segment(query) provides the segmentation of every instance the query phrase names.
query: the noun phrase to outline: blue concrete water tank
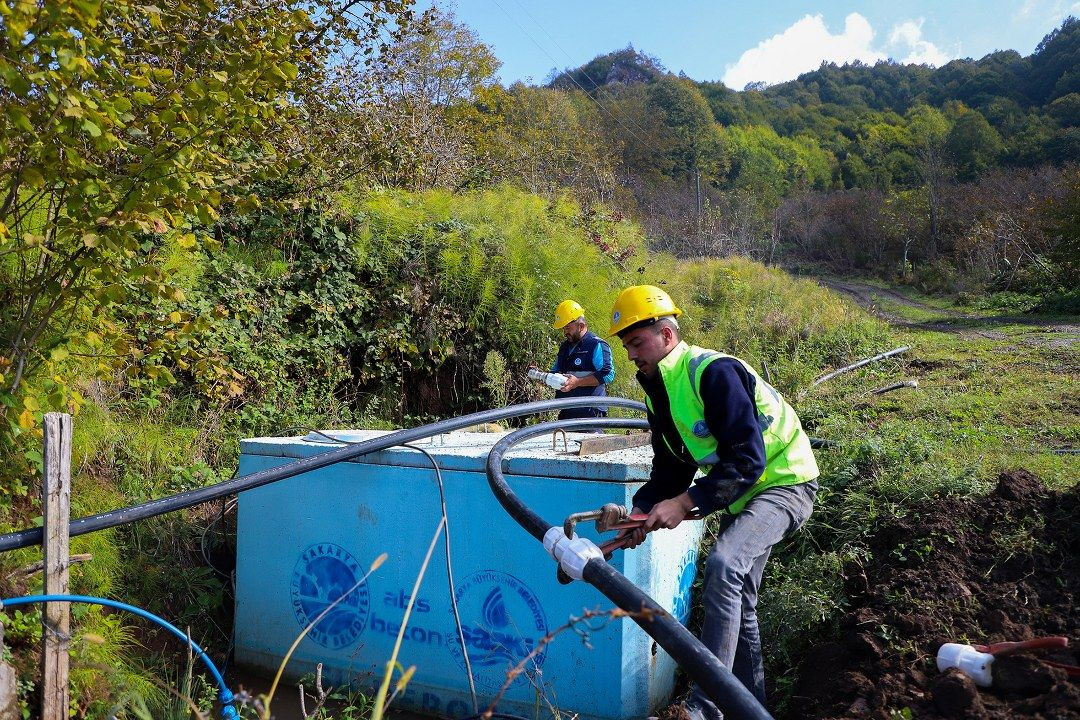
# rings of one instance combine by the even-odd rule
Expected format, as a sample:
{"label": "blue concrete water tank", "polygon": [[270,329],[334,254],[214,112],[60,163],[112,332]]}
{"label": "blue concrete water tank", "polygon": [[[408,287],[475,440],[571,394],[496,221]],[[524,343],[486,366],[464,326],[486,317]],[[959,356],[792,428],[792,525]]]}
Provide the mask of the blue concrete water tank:
{"label": "blue concrete water tank", "polygon": [[[299,645],[285,676],[297,680],[322,663],[327,684],[377,684],[390,656],[420,565],[441,517],[439,492],[430,460],[414,449],[394,448],[239,494],[235,642],[237,663],[271,674],[301,630],[360,578],[382,552],[389,559],[315,627]],[[454,432],[419,443],[439,464],[445,482],[453,575],[465,641],[482,711],[507,681],[507,670],[526,657],[541,639],[587,609],[611,610],[613,604],[587,583],[558,584],[553,559],[499,505],[488,487],[484,461],[500,434]],[[631,619],[620,619],[605,623],[596,619],[585,633],[563,632],[542,648],[507,689],[498,709],[531,718],[574,712],[584,719],[643,718],[668,701],[673,688],[674,662]],[[522,499],[541,516],[558,526],[572,512],[597,509],[609,501],[627,505],[648,474],[652,452],[647,446],[579,458],[573,433],[567,448],[548,437],[522,443],[507,455],[507,479]],[[440,540],[421,585],[398,658],[403,667],[416,666],[415,676],[393,706],[456,719],[473,713],[462,648],[453,616],[444,548]],[[639,549],[616,552],[612,564],[684,622],[688,612],[702,522],[687,522],[675,529],[653,533]],[[339,447],[314,433],[305,438],[262,438],[243,441],[239,472],[246,475]],[[377,431],[333,432],[334,437],[355,442],[383,434]],[[597,536],[591,523],[583,523],[578,532],[600,542],[614,535]]]}

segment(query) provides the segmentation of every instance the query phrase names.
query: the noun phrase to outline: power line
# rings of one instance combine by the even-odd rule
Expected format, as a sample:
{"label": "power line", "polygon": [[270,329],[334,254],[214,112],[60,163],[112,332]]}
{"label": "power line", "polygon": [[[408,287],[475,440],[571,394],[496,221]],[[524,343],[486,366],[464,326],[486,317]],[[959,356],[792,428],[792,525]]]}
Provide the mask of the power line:
{"label": "power line", "polygon": [[[649,144],[628,127],[616,116],[609,112],[598,99],[593,97],[573,76],[568,74],[571,81],[588,97],[595,102],[597,106],[609,119],[613,120],[623,128],[626,132],[644,145]],[[520,31],[557,66],[558,62],[533,36],[496,0],[491,1],[518,27]]]}
{"label": "power line", "polygon": [[[529,11],[525,5],[518,0],[513,0],[530,19],[554,44],[566,57],[568,61],[573,62],[573,58],[546,29]],[[647,131],[639,125],[630,117],[624,116],[626,120],[638,130],[647,135]],[[596,91],[600,91],[601,87],[587,73],[585,76]],[[568,71],[565,75],[576,85],[588,94]],[[594,98],[595,101],[599,103],[598,99]],[[551,58],[554,63],[555,58]]]}

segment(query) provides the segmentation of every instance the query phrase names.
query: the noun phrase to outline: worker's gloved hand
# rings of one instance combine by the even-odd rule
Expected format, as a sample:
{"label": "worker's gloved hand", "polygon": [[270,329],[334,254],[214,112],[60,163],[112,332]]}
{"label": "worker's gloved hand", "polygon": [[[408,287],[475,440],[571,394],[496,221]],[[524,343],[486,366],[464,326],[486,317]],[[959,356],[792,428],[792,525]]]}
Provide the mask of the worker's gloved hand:
{"label": "worker's gloved hand", "polygon": [[596,522],[596,528],[598,532],[606,532],[614,525],[628,517],[629,511],[623,506],[613,503],[609,503],[602,506],[600,516]]}

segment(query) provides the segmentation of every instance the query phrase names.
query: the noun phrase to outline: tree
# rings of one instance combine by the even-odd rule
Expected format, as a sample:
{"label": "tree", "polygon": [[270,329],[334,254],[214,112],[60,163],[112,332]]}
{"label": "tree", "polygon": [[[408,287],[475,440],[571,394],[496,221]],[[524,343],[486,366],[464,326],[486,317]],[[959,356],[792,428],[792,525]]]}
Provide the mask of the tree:
{"label": "tree", "polygon": [[1037,47],[1031,58],[1031,95],[1038,104],[1048,103],[1060,95],[1077,90],[1065,84],[1059,91],[1058,84],[1064,76],[1075,70],[1080,59],[1080,20],[1072,16],[1068,16],[1059,27],[1044,37]]}
{"label": "tree", "polygon": [[688,81],[668,75],[648,87],[648,102],[651,109],[660,115],[672,136],[674,142],[669,155],[669,171],[674,174],[682,174],[692,178],[702,170],[703,162],[716,142],[717,137],[711,110],[701,93]]}
{"label": "tree", "polygon": [[997,161],[1004,148],[1000,136],[981,113],[971,110],[960,115],[946,137],[945,148],[956,164],[958,178],[965,181],[974,180]]}
{"label": "tree", "polygon": [[[930,242],[935,251],[940,239],[939,214],[940,198],[942,187],[947,180],[951,171],[947,163],[945,153],[945,143],[950,128],[948,121],[939,110],[925,105],[918,105],[907,112],[906,119],[913,139],[919,172],[926,195],[925,205],[928,215]],[[907,268],[908,245],[904,247],[904,268]]]}
{"label": "tree", "polygon": [[595,104],[583,93],[531,87],[516,82],[508,91],[497,85],[478,93],[474,126],[470,132],[489,167],[493,181],[517,183],[535,192],[551,195],[563,188],[571,188],[575,195],[585,201],[610,202],[613,198],[615,181],[612,150],[601,133],[601,124]]}
{"label": "tree", "polygon": [[388,154],[399,156],[393,172],[378,178],[386,184],[422,189],[439,186],[455,188],[466,175],[473,153],[461,115],[469,115],[468,103],[495,83],[495,74],[501,64],[489,47],[482,43],[470,28],[457,22],[453,14],[432,9],[425,14],[424,21],[409,28],[398,41],[380,52],[367,76],[367,89],[357,100],[357,106],[372,105],[362,114],[380,125]]}
{"label": "tree", "polygon": [[695,214],[700,235],[704,210],[703,175],[716,177],[724,163],[724,157],[720,151],[719,133],[709,106],[704,97],[691,82],[684,78],[666,76],[648,87],[648,104],[663,119],[671,139],[670,152],[668,156],[669,172],[676,176],[685,176],[694,183],[695,201]]}
{"label": "tree", "polygon": [[[306,148],[290,134],[298,119],[297,99],[326,85],[332,59],[371,48],[390,19],[405,27],[410,16],[408,2],[381,3],[238,0],[181,0],[158,7],[123,0],[66,2],[0,4],[4,19],[0,45],[0,290],[0,400],[19,417],[12,430],[32,427],[41,404],[29,395],[20,403],[13,398],[29,374],[75,351],[96,357],[104,371],[122,365],[168,382],[167,355],[216,376],[189,338],[200,320],[175,309],[183,294],[171,287],[158,259],[164,251],[196,249],[223,207],[250,209],[260,202],[245,190],[252,182],[280,176],[297,165]],[[151,330],[140,335],[130,333],[115,310],[135,296],[144,299]],[[48,398],[55,407],[72,400],[62,383]],[[229,395],[231,378],[226,373],[217,390]]]}

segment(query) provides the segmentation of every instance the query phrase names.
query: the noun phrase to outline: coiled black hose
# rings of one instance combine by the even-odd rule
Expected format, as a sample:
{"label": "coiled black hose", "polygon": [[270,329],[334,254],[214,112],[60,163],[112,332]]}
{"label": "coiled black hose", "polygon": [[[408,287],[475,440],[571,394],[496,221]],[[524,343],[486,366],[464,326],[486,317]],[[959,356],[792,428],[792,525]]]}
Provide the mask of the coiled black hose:
{"label": "coiled black hose", "polygon": [[[771,720],[771,716],[750,692],[702,643],[644,592],[602,558],[594,558],[583,567],[583,579],[595,587],[622,609],[634,613],[633,618],[709,696],[726,717],[736,720]],[[525,530],[541,541],[552,526],[523,503],[506,483],[502,468],[504,454],[516,444],[529,438],[557,430],[580,430],[618,428],[648,428],[648,421],[616,418],[608,419],[591,418],[546,422],[520,429],[505,436],[490,451],[487,462],[489,484],[500,503]]]}
{"label": "coiled black hose", "polygon": [[[640,411],[646,410],[644,404],[638,401],[608,396],[589,396],[546,400],[487,410],[418,427],[399,431],[273,468],[137,505],[77,519],[70,523],[70,536],[81,535],[153,517],[238,493],[344,461],[413,441],[474,425],[543,412],[582,407],[619,407]],[[28,528],[0,536],[0,552],[42,544],[42,528]]]}

